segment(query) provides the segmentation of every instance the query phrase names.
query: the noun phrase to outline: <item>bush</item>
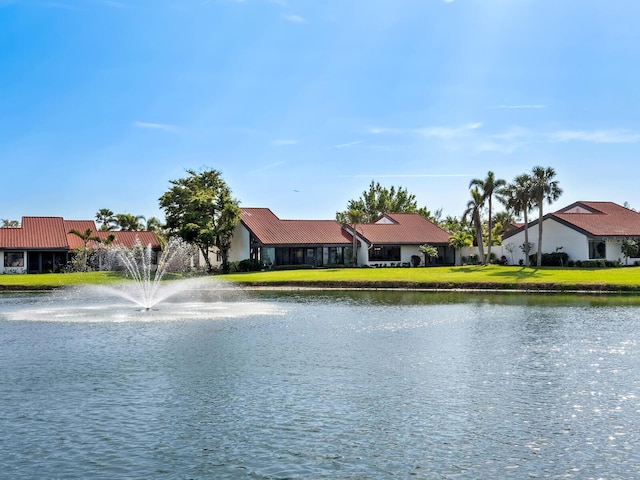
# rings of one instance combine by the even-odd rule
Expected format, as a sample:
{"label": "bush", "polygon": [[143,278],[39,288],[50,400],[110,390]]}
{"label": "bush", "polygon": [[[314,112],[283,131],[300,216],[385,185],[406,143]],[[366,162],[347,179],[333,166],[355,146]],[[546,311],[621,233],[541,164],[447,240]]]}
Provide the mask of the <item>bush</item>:
{"label": "bush", "polygon": [[[569,255],[563,252],[555,252],[551,253],[542,253],[541,264],[543,266],[567,266],[569,261]],[[531,266],[537,265],[537,253],[529,256],[530,264]]]}

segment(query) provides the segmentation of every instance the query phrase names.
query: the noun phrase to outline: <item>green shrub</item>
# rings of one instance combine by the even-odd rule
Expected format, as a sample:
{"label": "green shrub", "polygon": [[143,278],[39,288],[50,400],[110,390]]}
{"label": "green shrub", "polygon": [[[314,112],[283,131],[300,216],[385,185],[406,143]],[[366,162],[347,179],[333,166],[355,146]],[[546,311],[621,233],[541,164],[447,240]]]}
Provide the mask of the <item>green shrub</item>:
{"label": "green shrub", "polygon": [[239,272],[245,272],[258,271],[262,270],[262,264],[260,261],[253,259],[245,259],[237,262],[236,271]]}

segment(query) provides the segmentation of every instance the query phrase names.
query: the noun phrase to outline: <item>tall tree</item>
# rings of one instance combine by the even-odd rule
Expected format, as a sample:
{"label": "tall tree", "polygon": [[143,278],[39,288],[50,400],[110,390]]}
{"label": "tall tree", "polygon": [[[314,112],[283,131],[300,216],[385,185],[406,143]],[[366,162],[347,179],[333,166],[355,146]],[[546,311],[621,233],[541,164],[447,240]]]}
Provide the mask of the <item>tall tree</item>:
{"label": "tall tree", "polygon": [[471,195],[471,199],[468,201],[466,209],[463,215],[463,221],[467,222],[470,216],[476,231],[476,238],[478,246],[479,258],[480,263],[485,263],[482,229],[481,212],[484,204],[483,195],[479,192],[477,188],[472,188],[470,191]]}
{"label": "tall tree", "polygon": [[540,267],[542,262],[543,213],[543,206],[546,201],[549,205],[561,196],[562,190],[559,186],[557,180],[554,180],[556,173],[552,167],[545,167],[537,166],[532,169],[532,198],[539,212],[538,229],[537,262],[537,266]]}
{"label": "tall tree", "polygon": [[352,265],[357,267],[357,247],[358,243],[357,234],[357,225],[362,223],[363,215],[361,211],[353,208],[346,211],[346,223],[343,223],[343,225],[348,225],[352,232]]}
{"label": "tall tree", "polygon": [[528,230],[529,226],[528,218],[528,214],[531,209],[533,204],[532,191],[532,177],[528,174],[524,173],[515,177],[513,181],[502,188],[498,193],[498,198],[504,206],[516,216],[522,215],[524,223],[525,247],[525,265],[529,266],[529,234]]}
{"label": "tall tree", "polygon": [[115,215],[115,222],[119,229],[125,231],[140,231],[144,229],[144,225],[145,217],[141,215],[135,215],[128,213],[121,213]]}
{"label": "tall tree", "polygon": [[240,209],[238,205],[238,201],[232,198],[231,191],[223,179],[220,172],[214,169],[198,171],[188,169],[188,177],[170,181],[172,187],[159,198],[160,206],[165,210],[166,228],[186,241],[196,245],[202,254],[209,272],[213,271],[210,256],[211,249],[215,247],[219,250],[222,260],[222,266],[224,273],[229,271],[228,256],[233,232],[240,218]]}
{"label": "tall tree", "polygon": [[113,227],[113,223],[115,219],[114,212],[107,208],[102,208],[96,213],[95,218],[100,224],[100,230],[105,231],[111,230]]}
{"label": "tall tree", "polygon": [[415,195],[409,194],[406,188],[393,186],[388,189],[384,187],[378,182],[371,181],[368,190],[363,192],[361,198],[354,200],[350,200],[345,211],[336,213],[336,220],[343,224],[349,224],[349,213],[353,210],[360,212],[361,216],[360,223],[370,223],[374,221],[381,215],[385,213],[418,213],[428,219],[434,221],[441,214],[441,210],[431,213],[426,207],[418,208]]}
{"label": "tall tree", "polygon": [[505,180],[496,178],[493,171],[488,171],[487,176],[483,179],[473,179],[470,181],[469,188],[476,188],[481,193],[483,207],[486,201],[488,208],[488,230],[487,253],[486,261],[488,262],[491,256],[492,238],[493,227],[492,208],[492,202],[494,193],[506,184]]}

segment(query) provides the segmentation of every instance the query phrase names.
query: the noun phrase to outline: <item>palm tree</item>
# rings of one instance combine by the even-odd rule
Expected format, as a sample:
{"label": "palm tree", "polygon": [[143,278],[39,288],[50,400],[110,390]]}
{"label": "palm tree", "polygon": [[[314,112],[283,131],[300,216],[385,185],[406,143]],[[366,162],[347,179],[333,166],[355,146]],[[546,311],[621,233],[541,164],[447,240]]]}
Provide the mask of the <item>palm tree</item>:
{"label": "palm tree", "polygon": [[83,270],[86,271],[87,269],[88,249],[87,246],[90,241],[101,242],[100,237],[93,235],[93,231],[90,227],[83,232],[76,229],[69,230],[69,234],[73,234],[79,237],[83,242]]}
{"label": "palm tree", "polygon": [[156,233],[160,231],[162,227],[162,224],[160,220],[156,217],[153,217],[153,216],[146,219],[146,229],[147,231],[151,231]]}
{"label": "palm tree", "polygon": [[449,239],[449,246],[454,249],[454,264],[457,264],[455,257],[455,251],[459,251],[463,248],[472,245],[473,241],[472,235],[468,232],[464,230],[459,230],[451,235]]}
{"label": "palm tree", "polygon": [[141,222],[145,220],[145,217],[141,215],[136,216],[132,214],[128,213],[118,214],[116,216],[115,223],[119,226],[120,230],[129,231],[138,231],[143,230],[144,226]]}
{"label": "palm tree", "polygon": [[543,168],[545,167],[537,166],[532,169],[532,187],[531,192],[533,201],[537,208],[539,213],[538,226],[538,237],[537,266],[541,267],[542,258],[543,215],[543,206],[545,201],[549,204],[558,199],[562,193],[562,189],[558,185],[558,181],[553,179],[556,174],[555,170],[551,167]]}
{"label": "palm tree", "polygon": [[488,205],[488,229],[487,262],[490,261],[491,253],[493,225],[492,212],[492,200],[495,193],[507,183],[502,179],[496,179],[495,175],[493,171],[489,171],[485,179],[472,179],[469,185],[470,189],[474,187],[480,191],[482,195],[482,207],[486,201]]}
{"label": "palm tree", "polygon": [[114,221],[114,213],[110,209],[104,208],[98,211],[95,216],[96,221],[101,223],[100,229],[104,231],[108,231],[112,228],[112,224]]}
{"label": "palm tree", "polygon": [[352,231],[352,260],[353,266],[357,266],[357,239],[356,232],[357,224],[362,222],[363,216],[364,215],[362,211],[354,208],[350,208],[346,213],[348,224]]}
{"label": "palm tree", "polygon": [[479,261],[484,264],[485,260],[483,244],[482,226],[481,217],[481,212],[483,205],[483,197],[480,193],[477,188],[472,188],[470,191],[472,198],[468,201],[466,210],[463,214],[463,221],[466,222],[468,217],[470,216],[476,230],[476,236],[479,253]]}
{"label": "palm tree", "polygon": [[528,231],[528,213],[532,207],[532,177],[525,173],[515,177],[513,181],[501,189],[498,193],[498,197],[502,204],[516,216],[523,215],[525,242],[525,266],[529,266],[529,255],[528,246],[530,245]]}

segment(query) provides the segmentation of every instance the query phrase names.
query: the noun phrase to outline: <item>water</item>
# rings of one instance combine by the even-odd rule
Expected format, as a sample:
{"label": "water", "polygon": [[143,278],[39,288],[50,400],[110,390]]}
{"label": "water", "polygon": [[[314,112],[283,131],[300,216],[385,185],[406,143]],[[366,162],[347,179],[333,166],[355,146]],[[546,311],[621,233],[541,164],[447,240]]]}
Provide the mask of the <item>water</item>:
{"label": "water", "polygon": [[154,264],[154,254],[151,244],[144,246],[137,238],[133,249],[117,245],[108,247],[108,262],[114,266],[122,266],[132,280],[133,288],[129,285],[124,289],[114,289],[113,292],[138,304],[148,310],[163,300],[180,291],[176,287],[184,283],[174,281],[173,288],[162,288],[161,282],[167,272],[182,272],[190,270],[188,264],[194,253],[194,248],[178,237],[172,237],[166,243],[158,259],[157,264]]}
{"label": "water", "polygon": [[475,296],[377,292],[312,294],[259,292],[230,295],[201,291],[194,299],[178,296],[148,312],[112,299],[90,303],[75,291],[46,296],[0,295],[0,476],[7,478],[139,478],[172,479],[238,478],[265,479],[305,478],[416,478],[435,479],[540,478],[621,479],[640,478],[640,356],[638,338],[640,311],[636,301],[598,297]]}

